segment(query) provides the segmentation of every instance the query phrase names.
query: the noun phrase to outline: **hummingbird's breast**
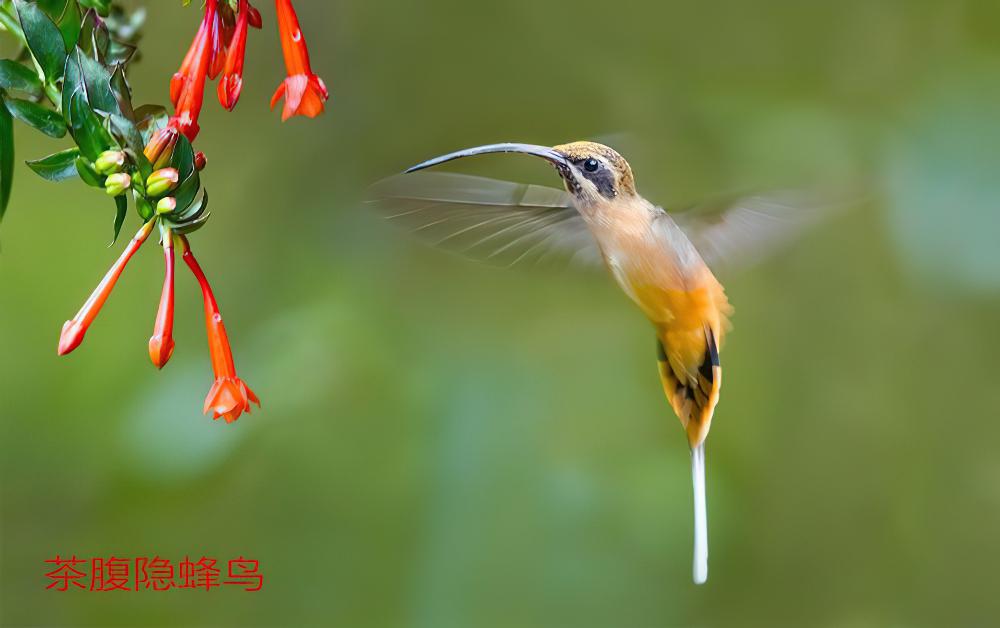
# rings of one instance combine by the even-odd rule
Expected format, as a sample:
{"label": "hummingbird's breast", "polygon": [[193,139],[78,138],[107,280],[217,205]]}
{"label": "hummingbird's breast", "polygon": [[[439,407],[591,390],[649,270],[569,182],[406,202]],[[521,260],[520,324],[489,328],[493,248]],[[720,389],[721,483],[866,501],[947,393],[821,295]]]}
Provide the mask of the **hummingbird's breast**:
{"label": "hummingbird's breast", "polygon": [[712,327],[720,341],[728,324],[727,318],[730,310],[723,288],[688,238],[667,214],[640,199],[643,204],[609,204],[588,221],[612,275],[623,290],[659,329],[702,336],[706,325]]}

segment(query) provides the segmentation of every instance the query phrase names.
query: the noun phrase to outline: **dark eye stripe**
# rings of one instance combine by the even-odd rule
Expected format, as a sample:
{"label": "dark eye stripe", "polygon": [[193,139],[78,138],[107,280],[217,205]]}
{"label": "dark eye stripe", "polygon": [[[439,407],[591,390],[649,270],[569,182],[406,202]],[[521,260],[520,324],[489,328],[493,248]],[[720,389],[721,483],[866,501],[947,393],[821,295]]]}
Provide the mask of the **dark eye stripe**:
{"label": "dark eye stripe", "polygon": [[601,169],[596,172],[583,172],[584,176],[594,184],[601,195],[611,200],[617,196],[614,173],[606,169]]}

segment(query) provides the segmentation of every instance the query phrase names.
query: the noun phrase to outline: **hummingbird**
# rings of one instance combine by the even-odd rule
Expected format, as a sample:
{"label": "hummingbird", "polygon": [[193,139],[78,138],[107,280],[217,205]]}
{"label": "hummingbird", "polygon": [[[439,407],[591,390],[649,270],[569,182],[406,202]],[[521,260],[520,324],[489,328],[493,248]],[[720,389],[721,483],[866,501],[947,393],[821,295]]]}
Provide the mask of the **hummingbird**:
{"label": "hummingbird", "polygon": [[[373,186],[373,200],[392,221],[404,223],[436,245],[484,261],[513,265],[531,260],[539,262],[559,257],[586,264],[603,264],[625,294],[651,322],[655,335],[657,367],[663,390],[685,433],[690,450],[694,508],[693,581],[702,585],[708,577],[708,533],[705,474],[705,445],[722,387],[721,351],[733,312],[723,286],[712,271],[713,264],[745,263],[768,244],[784,239],[817,213],[808,206],[797,212],[787,193],[743,198],[718,208],[699,207],[671,214],[639,194],[630,164],[614,149],[595,142],[579,141],[551,147],[518,143],[489,144],[446,154],[423,162]],[[452,160],[491,153],[522,153],[549,161],[562,181],[563,190],[452,173],[418,172]]]}

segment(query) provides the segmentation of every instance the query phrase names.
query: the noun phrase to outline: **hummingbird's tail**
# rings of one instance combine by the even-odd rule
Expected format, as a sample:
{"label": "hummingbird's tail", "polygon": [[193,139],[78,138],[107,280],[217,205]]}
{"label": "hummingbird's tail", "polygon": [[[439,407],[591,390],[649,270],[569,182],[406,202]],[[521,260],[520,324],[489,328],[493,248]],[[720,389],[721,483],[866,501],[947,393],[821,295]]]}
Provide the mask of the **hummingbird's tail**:
{"label": "hummingbird's tail", "polygon": [[692,475],[694,504],[694,542],[693,579],[695,584],[705,584],[708,574],[708,542],[705,474],[705,444],[703,442],[691,450]]}
{"label": "hummingbird's tail", "polygon": [[693,579],[696,584],[703,584],[707,579],[708,542],[705,473],[705,443],[721,386],[721,368],[715,331],[707,325],[703,331],[693,332],[662,330],[658,343],[658,365],[665,393],[685,429],[691,449],[692,476],[694,503],[694,554]]}
{"label": "hummingbird's tail", "polygon": [[689,446],[693,448],[707,437],[716,405],[719,399],[722,376],[717,335],[710,325],[702,329],[688,330],[682,328],[678,330],[662,329],[657,343],[658,367],[664,391],[687,434]]}

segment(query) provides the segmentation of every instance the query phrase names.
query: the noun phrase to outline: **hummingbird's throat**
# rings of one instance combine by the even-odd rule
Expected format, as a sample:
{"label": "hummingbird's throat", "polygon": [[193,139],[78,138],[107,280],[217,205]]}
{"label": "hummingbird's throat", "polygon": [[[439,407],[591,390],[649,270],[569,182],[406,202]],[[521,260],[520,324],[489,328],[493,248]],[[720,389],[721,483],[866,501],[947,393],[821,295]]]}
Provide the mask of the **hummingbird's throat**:
{"label": "hummingbird's throat", "polygon": [[570,166],[558,163],[553,164],[563,181],[566,189],[569,193],[575,197],[580,197],[582,190],[582,186],[576,178]]}

